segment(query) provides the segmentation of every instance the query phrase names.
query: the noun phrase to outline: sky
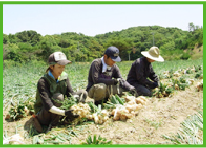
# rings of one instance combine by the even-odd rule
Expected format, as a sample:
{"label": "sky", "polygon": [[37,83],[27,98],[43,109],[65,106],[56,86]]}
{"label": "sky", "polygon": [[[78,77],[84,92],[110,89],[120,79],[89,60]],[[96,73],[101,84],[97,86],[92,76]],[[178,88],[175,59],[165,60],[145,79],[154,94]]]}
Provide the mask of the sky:
{"label": "sky", "polygon": [[87,4],[89,5],[81,4],[67,4],[59,5],[55,4],[51,5],[47,4],[45,5],[33,4],[31,5],[27,4],[21,5],[23,4],[14,5],[16,4],[3,4],[3,33],[8,35],[9,34],[13,34],[27,30],[33,30],[40,34],[44,36],[47,35],[59,34],[67,32],[72,32],[81,33],[90,36],[94,36],[98,34],[102,34],[115,31],[119,31],[133,27],[144,26],[155,26],[155,25],[163,27],[175,27],[187,31],[189,22],[193,22],[194,25],[199,27],[203,26],[203,4],[172,4],[168,5],[164,4],[130,4],[117,5],[119,4],[111,5],[107,4],[103,5],[95,4]]}

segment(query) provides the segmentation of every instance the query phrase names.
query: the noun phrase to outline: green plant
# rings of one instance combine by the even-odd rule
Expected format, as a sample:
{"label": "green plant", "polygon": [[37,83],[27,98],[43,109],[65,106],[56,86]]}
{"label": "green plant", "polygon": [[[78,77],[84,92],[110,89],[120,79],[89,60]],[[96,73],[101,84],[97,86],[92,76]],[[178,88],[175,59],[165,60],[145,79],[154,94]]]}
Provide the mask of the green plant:
{"label": "green plant", "polygon": [[65,110],[69,110],[71,106],[79,102],[76,100],[78,99],[74,98],[71,94],[71,97],[69,98],[66,97],[64,100],[65,101],[56,100],[52,99],[56,102],[62,104],[59,108],[60,109]]}
{"label": "green plant", "polygon": [[117,94],[115,95],[111,95],[109,99],[106,103],[103,103],[103,108],[106,109],[115,109],[117,104],[125,105],[124,104],[125,100],[122,98],[120,98]]}
{"label": "green plant", "polygon": [[192,57],[191,56],[191,55],[187,53],[183,53],[181,57],[179,58],[181,59],[186,60]]}
{"label": "green plant", "polygon": [[107,141],[107,139],[105,138],[103,138],[99,135],[98,139],[95,134],[92,140],[92,138],[90,134],[86,140],[86,143],[81,143],[85,145],[85,144],[92,145],[101,145],[108,144],[106,145],[112,144],[112,141]]}
{"label": "green plant", "polygon": [[185,88],[187,88],[189,86],[186,82],[186,81],[185,77],[180,77],[178,81],[178,79],[172,79],[173,85],[173,89],[175,89],[175,84],[177,84],[180,91],[181,90],[185,90]]}
{"label": "green plant", "polygon": [[202,74],[202,72],[198,72],[200,73],[196,73],[195,78],[199,78]]}
{"label": "green plant", "polygon": [[184,78],[183,76],[179,78],[179,81],[182,83],[186,83],[186,81],[185,76]]}
{"label": "green plant", "polygon": [[174,70],[172,68],[169,72],[170,78],[172,78],[174,73]]}
{"label": "green plant", "polygon": [[165,91],[166,85],[160,82],[160,87],[159,85],[160,92],[161,92]]}
{"label": "green plant", "polygon": [[19,104],[16,106],[12,106],[9,112],[10,118],[12,121],[16,120],[20,118],[26,117],[27,115],[25,111],[25,105],[23,104]]}
{"label": "green plant", "polygon": [[89,105],[91,109],[91,112],[94,113],[98,112],[99,109],[98,108],[93,102],[88,102]]}
{"label": "green plant", "polygon": [[189,70],[186,70],[186,74],[192,74],[193,73],[191,69],[187,69]]}
{"label": "green plant", "polygon": [[202,70],[201,65],[194,65],[195,71],[195,72],[199,72],[197,71]]}
{"label": "green plant", "polygon": [[103,109],[116,109],[116,105],[115,104],[110,102],[111,101],[107,101],[107,103],[103,103]]}
{"label": "green plant", "polygon": [[111,103],[115,104],[119,104],[123,105],[124,103],[124,99],[121,98],[117,95],[112,95],[112,97],[111,95],[109,99]]}
{"label": "green plant", "polygon": [[169,94],[173,93],[173,89],[171,88],[166,88],[165,91],[166,94],[171,95]]}
{"label": "green plant", "polygon": [[185,90],[185,89],[187,86],[187,84],[185,83],[179,83],[179,85],[178,85],[180,90]]}

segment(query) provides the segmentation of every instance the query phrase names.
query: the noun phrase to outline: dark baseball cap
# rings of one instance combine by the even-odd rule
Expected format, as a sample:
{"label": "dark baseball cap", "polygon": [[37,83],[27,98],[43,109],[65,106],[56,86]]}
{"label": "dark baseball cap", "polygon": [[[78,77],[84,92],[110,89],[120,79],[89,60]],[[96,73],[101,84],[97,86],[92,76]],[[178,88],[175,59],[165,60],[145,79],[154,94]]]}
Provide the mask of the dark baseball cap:
{"label": "dark baseball cap", "polygon": [[111,57],[112,60],[116,62],[120,62],[121,60],[121,58],[119,56],[119,49],[115,47],[112,46],[108,48],[105,53],[107,55],[110,57]]}
{"label": "dark baseball cap", "polygon": [[67,60],[67,58],[65,54],[61,52],[56,52],[52,53],[49,57],[49,60],[48,61],[50,65],[56,64],[65,65],[69,63],[71,63],[71,61]]}

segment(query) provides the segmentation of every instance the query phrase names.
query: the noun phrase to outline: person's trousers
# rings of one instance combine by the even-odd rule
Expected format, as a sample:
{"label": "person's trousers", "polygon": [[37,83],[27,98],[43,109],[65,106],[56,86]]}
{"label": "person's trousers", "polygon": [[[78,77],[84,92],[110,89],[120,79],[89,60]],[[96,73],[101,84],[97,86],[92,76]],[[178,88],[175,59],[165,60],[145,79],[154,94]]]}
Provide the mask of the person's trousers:
{"label": "person's trousers", "polygon": [[132,85],[134,86],[136,91],[138,94],[138,96],[147,96],[151,97],[152,95],[152,91],[151,93],[152,88],[148,85],[144,85],[135,83],[135,84]]}
{"label": "person's trousers", "polygon": [[88,95],[89,97],[94,99],[96,103],[97,102],[101,102],[101,100],[105,99],[107,100],[111,94],[112,95],[118,94],[120,96],[123,94],[121,93],[125,91],[118,85],[107,85],[103,83],[96,83],[98,84],[94,84],[90,89],[88,92]]}
{"label": "person's trousers", "polygon": [[44,109],[41,109],[39,113],[36,115],[38,120],[41,125],[47,125],[51,124],[52,126],[56,126],[58,123],[61,116],[61,115],[54,114],[50,112],[43,108]]}
{"label": "person's trousers", "polygon": [[[52,126],[56,126],[58,124],[59,120],[62,116],[60,115],[55,114],[50,112],[44,108],[43,108],[36,114],[38,115],[36,115],[39,122],[39,123],[43,125],[47,125],[51,124]],[[79,95],[80,100],[78,100],[84,102],[86,99],[88,95],[87,91],[81,90],[76,92],[75,91],[75,95]],[[57,94],[54,94],[53,98],[59,100],[63,101],[65,99],[61,97],[58,97],[62,94],[55,95]],[[54,102],[54,104],[56,107],[60,107],[61,105],[60,103]]]}

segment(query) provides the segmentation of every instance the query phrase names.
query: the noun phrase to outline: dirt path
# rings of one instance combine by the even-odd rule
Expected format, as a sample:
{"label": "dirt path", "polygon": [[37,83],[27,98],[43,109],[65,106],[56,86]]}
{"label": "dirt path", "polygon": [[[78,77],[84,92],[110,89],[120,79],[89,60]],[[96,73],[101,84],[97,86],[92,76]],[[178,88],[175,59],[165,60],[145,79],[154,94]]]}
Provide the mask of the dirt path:
{"label": "dirt path", "polygon": [[[72,144],[81,144],[82,142],[86,142],[86,138],[90,135],[93,137],[95,134],[108,139],[106,140],[112,140],[113,144],[167,144],[165,139],[162,138],[162,135],[170,136],[172,133],[176,134],[181,124],[187,117],[187,116],[194,115],[197,111],[202,110],[203,106],[200,104],[203,104],[203,91],[197,92],[193,84],[190,88],[183,91],[179,91],[175,92],[173,96],[169,98],[160,98],[162,99],[154,98],[150,98],[144,109],[142,109],[136,117],[132,119],[125,121],[114,121],[110,120],[101,125],[91,124],[82,127],[77,137],[72,137]],[[18,125],[24,125],[19,127],[18,128],[18,134],[23,135],[26,131],[24,130],[29,128],[23,126],[30,121],[30,117],[26,118],[15,122],[11,122],[3,121],[4,131],[7,130],[7,135],[10,136],[15,134],[15,127]],[[33,140],[29,139],[25,140],[27,144],[31,144]]]}

